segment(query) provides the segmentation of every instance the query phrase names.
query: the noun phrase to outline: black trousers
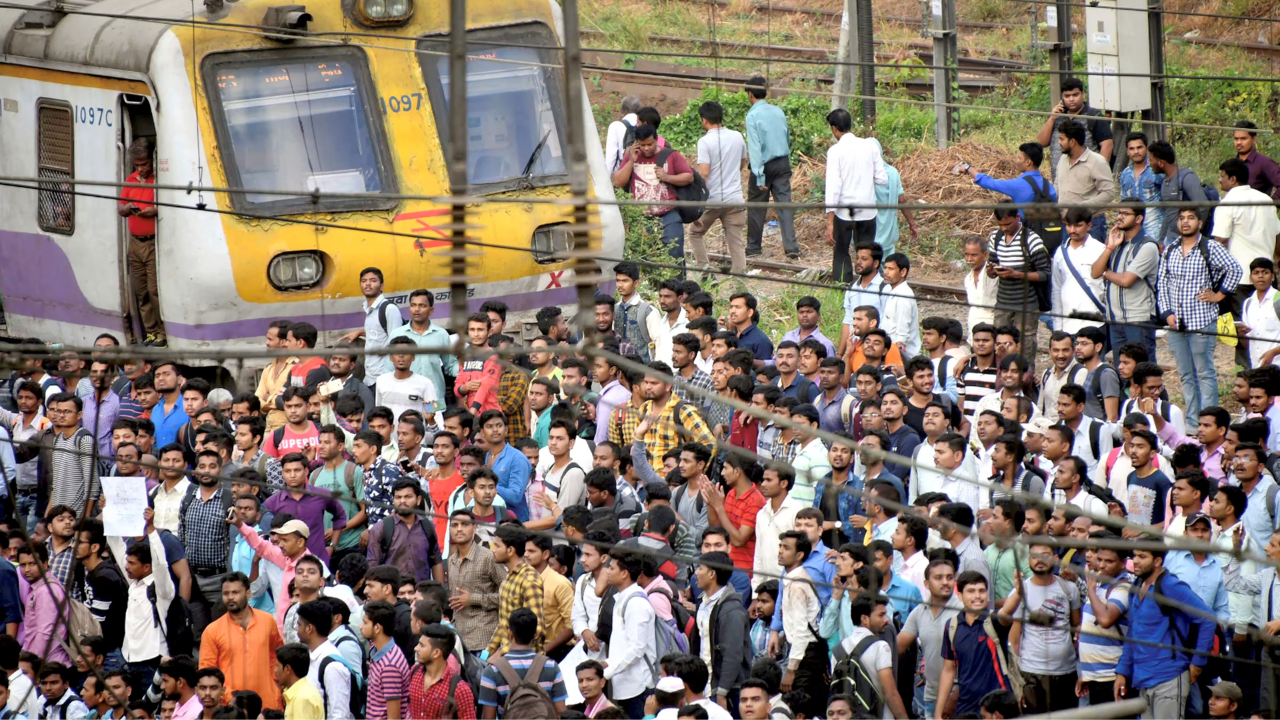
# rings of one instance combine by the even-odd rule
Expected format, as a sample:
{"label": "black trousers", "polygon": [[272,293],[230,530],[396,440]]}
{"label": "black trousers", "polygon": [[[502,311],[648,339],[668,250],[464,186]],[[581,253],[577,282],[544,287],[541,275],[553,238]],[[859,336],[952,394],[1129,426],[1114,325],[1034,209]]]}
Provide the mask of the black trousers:
{"label": "black trousers", "polygon": [[809,705],[801,710],[809,717],[824,717],[830,686],[830,657],[826,641],[819,638],[809,643],[797,672],[792,686],[792,690],[802,690],[809,695]]}
{"label": "black trousers", "polygon": [[850,283],[855,276],[853,262],[857,244],[864,241],[875,242],[876,224],[875,219],[862,221],[846,221],[835,216],[833,223],[833,237],[834,241],[832,275],[834,281],[840,283]]}

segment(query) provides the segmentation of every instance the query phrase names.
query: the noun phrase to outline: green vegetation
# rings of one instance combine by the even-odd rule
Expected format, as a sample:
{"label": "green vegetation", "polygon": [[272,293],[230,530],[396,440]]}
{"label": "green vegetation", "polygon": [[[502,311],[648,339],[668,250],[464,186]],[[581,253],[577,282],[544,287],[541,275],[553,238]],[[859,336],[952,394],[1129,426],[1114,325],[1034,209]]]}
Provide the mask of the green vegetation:
{"label": "green vegetation", "polygon": [[[793,163],[799,162],[801,155],[811,157],[823,153],[831,138],[830,129],[825,119],[830,106],[825,97],[802,92],[796,92],[770,99],[787,115],[791,137],[791,158]],[[698,112],[699,105],[707,101],[718,101],[724,109],[726,127],[742,130],[745,126],[745,119],[750,106],[744,91],[732,92],[722,87],[709,87],[697,98],[691,101],[683,113],[662,119],[661,133],[674,147],[692,152],[704,132]],[[803,86],[793,86],[802,89],[813,89]]]}

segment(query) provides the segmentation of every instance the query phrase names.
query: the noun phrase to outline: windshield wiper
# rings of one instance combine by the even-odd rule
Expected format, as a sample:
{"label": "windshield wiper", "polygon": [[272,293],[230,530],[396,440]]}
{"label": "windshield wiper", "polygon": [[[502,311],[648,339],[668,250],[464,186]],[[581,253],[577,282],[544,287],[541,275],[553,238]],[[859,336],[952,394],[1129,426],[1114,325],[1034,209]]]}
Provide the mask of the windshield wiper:
{"label": "windshield wiper", "polygon": [[551,133],[551,130],[548,130],[534,149],[522,171],[521,176],[526,179],[530,176],[534,164],[537,160]]}

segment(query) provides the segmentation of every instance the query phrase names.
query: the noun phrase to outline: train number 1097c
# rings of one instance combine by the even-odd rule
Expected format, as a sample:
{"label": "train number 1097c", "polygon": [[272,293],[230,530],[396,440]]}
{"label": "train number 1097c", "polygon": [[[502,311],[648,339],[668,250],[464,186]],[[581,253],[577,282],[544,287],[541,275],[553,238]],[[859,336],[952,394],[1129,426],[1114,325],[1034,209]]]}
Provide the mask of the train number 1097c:
{"label": "train number 1097c", "polygon": [[406,112],[420,110],[423,98],[422,93],[418,93],[406,94],[398,96],[389,96],[384,98],[380,98],[384,114],[388,112],[395,113]]}
{"label": "train number 1097c", "polygon": [[113,124],[113,109],[107,108],[76,105],[74,108],[75,120],[77,124],[105,126],[111,127]]}

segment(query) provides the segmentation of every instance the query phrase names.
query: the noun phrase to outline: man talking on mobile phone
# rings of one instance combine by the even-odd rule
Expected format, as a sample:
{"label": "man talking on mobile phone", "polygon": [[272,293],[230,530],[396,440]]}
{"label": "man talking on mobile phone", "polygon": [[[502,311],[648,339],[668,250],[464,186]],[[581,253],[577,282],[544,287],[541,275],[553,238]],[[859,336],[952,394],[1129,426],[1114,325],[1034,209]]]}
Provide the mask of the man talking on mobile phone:
{"label": "man talking on mobile phone", "polygon": [[1052,113],[1035,137],[1040,146],[1050,148],[1050,168],[1056,184],[1058,161],[1063,152],[1060,146],[1059,131],[1065,123],[1076,123],[1084,126],[1086,139],[1084,145],[1087,149],[1097,153],[1109,164],[1111,163],[1114,143],[1110,122],[1101,111],[1088,105],[1083,83],[1079,78],[1069,77],[1063,79],[1060,87],[1061,101],[1052,109]]}

